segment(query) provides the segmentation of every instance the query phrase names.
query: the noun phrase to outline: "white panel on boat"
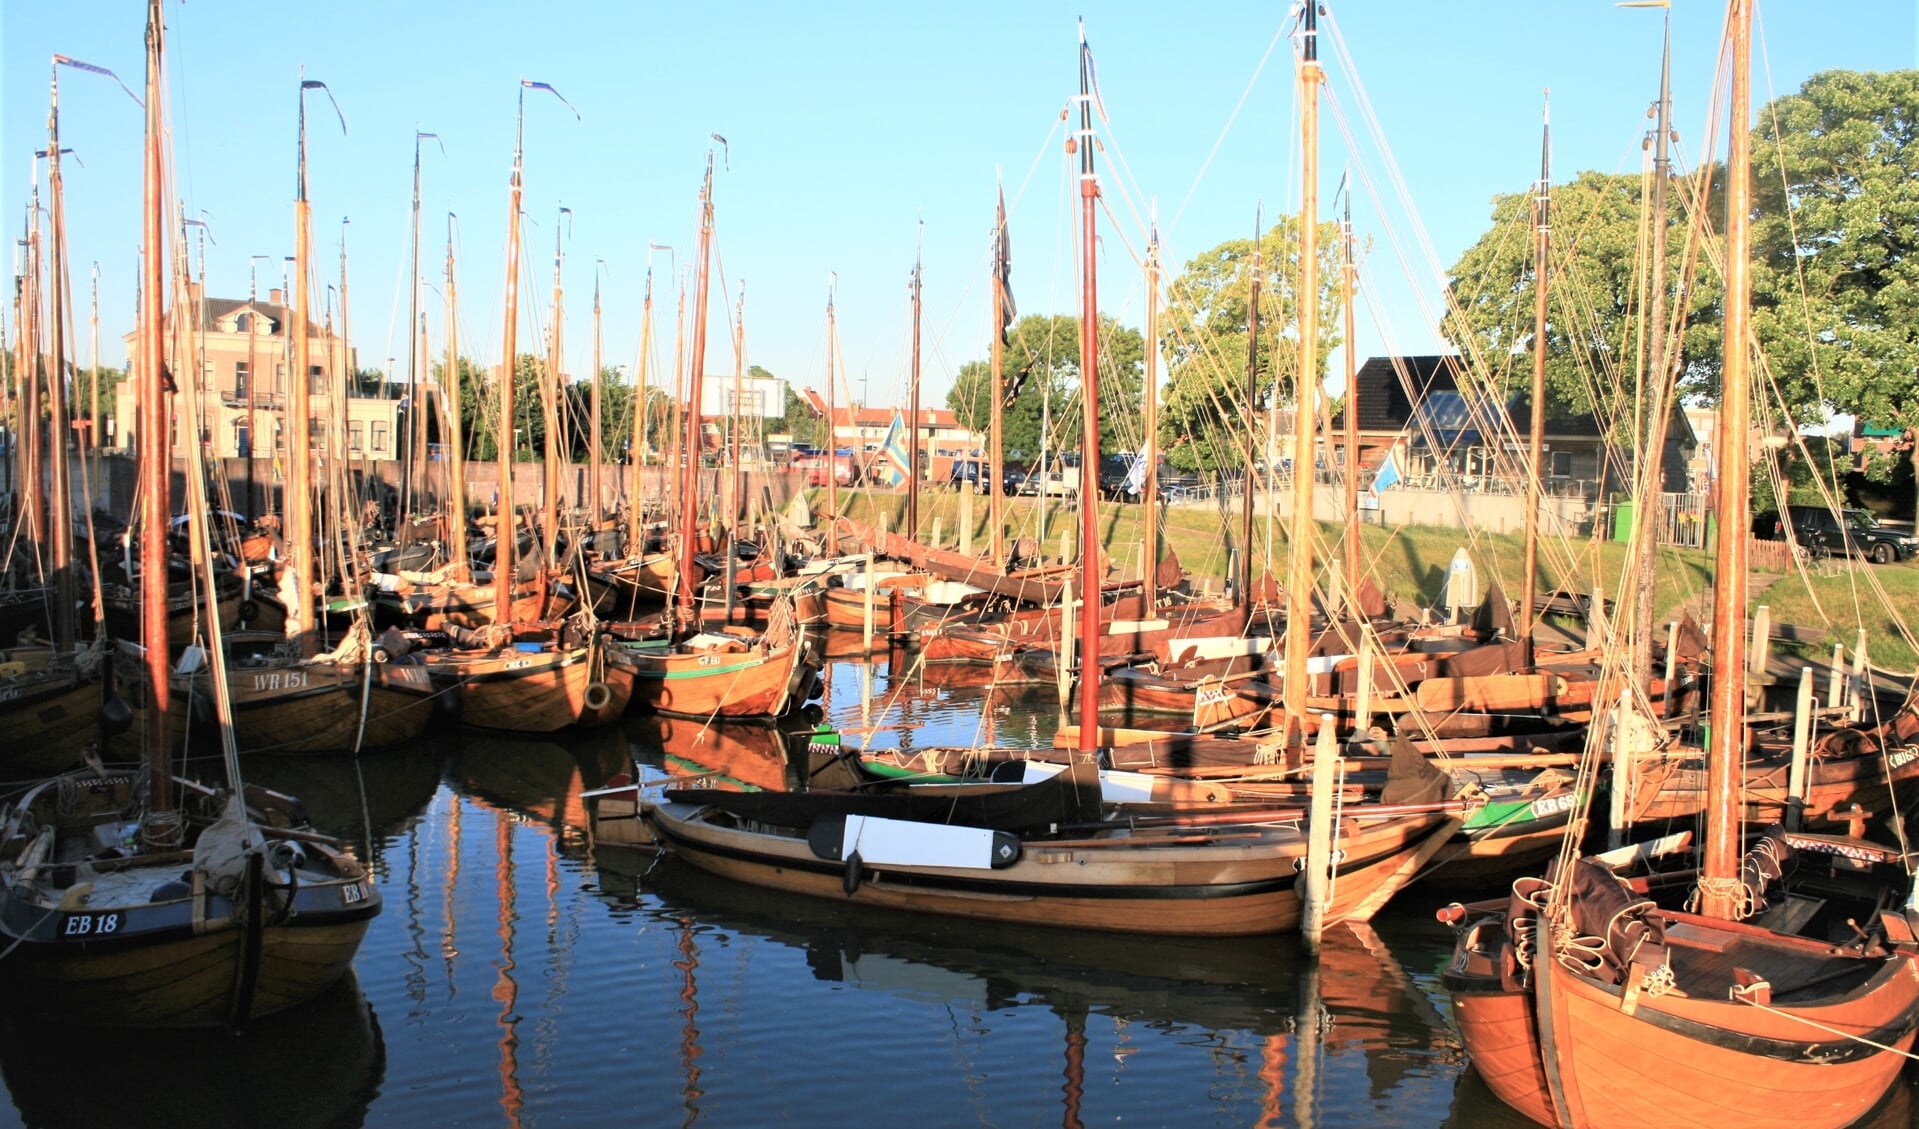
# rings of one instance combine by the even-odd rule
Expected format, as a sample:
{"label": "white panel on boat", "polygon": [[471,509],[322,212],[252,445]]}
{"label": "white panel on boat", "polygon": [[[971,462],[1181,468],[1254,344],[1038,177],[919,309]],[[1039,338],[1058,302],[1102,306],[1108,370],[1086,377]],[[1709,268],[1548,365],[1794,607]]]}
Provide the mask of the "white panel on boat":
{"label": "white panel on boat", "polygon": [[962,827],[855,815],[846,816],[841,857],[850,857],[856,850],[867,865],[907,865],[988,869],[992,867],[994,833],[990,829]]}

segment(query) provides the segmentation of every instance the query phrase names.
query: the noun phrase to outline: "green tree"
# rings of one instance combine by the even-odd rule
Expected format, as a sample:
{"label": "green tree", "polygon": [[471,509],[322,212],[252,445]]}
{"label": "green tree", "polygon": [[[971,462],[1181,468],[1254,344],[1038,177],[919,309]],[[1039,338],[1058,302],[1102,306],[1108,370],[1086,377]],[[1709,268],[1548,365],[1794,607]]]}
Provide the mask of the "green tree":
{"label": "green tree", "polygon": [[[1642,207],[1642,179],[1587,171],[1552,189],[1551,256],[1548,296],[1546,387],[1548,419],[1591,414],[1612,425],[1616,442],[1631,443],[1640,322],[1648,303],[1639,253],[1641,232],[1650,221]],[[1533,191],[1496,196],[1490,228],[1451,267],[1449,309],[1442,322],[1442,334],[1457,347],[1475,346],[1497,385],[1484,391],[1501,402],[1529,393],[1535,312]],[[1682,394],[1711,388],[1719,366],[1721,285],[1716,274],[1702,269],[1691,293],[1681,359],[1684,366]],[[1689,189],[1676,181],[1668,189],[1667,278],[1676,293],[1682,274],[1687,234],[1682,203]]]}
{"label": "green tree", "polygon": [[[635,389],[623,381],[618,366],[601,366],[601,461],[608,465],[624,460],[628,437],[632,429],[632,412]],[[563,424],[568,435],[568,457],[570,461],[588,462],[591,455],[592,385],[587,379],[569,383],[564,390]]]}
{"label": "green tree", "polygon": [[[1249,406],[1246,399],[1249,319],[1254,239],[1230,239],[1191,259],[1171,284],[1169,307],[1163,318],[1162,349],[1168,360],[1168,383],[1159,413],[1162,448],[1176,465],[1189,469],[1209,469],[1243,460],[1249,421],[1277,391],[1281,404],[1292,402],[1297,349],[1286,337],[1296,338],[1301,240],[1297,217],[1283,217],[1258,239],[1261,284],[1258,359],[1260,402]],[[1323,375],[1326,357],[1339,342],[1339,232],[1336,223],[1319,225],[1320,286],[1318,368]]]}
{"label": "green tree", "polygon": [[[73,374],[73,401],[70,407],[70,415],[75,420],[91,420],[94,390],[98,386],[102,433],[97,439],[104,446],[110,421],[116,417],[115,399],[118,386],[126,379],[125,370],[108,367],[93,369],[75,367]],[[111,429],[118,435],[117,424]]]}
{"label": "green tree", "polygon": [[[1871,426],[1899,428],[1919,438],[1919,255],[1919,145],[1919,69],[1876,73],[1830,71],[1811,76],[1798,92],[1776,100],[1763,111],[1753,134],[1754,250],[1754,329],[1791,408],[1805,421],[1818,421],[1827,410],[1855,413]],[[1869,464],[1867,476],[1882,482],[1892,477],[1892,458]],[[1919,470],[1919,445],[1912,456]]]}
{"label": "green tree", "polygon": [[[457,365],[460,381],[462,427],[466,458],[483,461],[497,461],[499,457],[498,416],[499,403],[491,369],[462,356]],[[514,403],[515,449],[516,461],[538,461],[544,449],[545,429],[540,397],[540,375],[543,369],[542,359],[530,353],[521,353],[515,366]],[[437,380],[443,370],[443,363],[435,362],[434,371]]]}
{"label": "green tree", "polygon": [[[1003,386],[1006,395],[1002,418],[1002,445],[1010,460],[1035,458],[1042,447],[1042,425],[1050,418],[1052,431],[1043,446],[1050,451],[1078,450],[1081,446],[1079,318],[1063,315],[1029,315],[1013,325],[1003,359]],[[1099,328],[1100,358],[1099,436],[1102,453],[1135,448],[1140,444],[1139,417],[1145,344],[1140,332],[1102,315]],[[946,402],[965,426],[984,434],[991,420],[991,362],[978,360],[963,363]]]}

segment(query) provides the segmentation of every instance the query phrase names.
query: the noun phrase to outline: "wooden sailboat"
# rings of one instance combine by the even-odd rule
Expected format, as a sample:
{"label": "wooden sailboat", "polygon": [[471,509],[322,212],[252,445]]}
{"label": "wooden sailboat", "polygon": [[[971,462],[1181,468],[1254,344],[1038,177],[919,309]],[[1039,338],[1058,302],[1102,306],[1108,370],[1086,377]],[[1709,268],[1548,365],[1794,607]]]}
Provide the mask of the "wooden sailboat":
{"label": "wooden sailboat", "polygon": [[[295,836],[265,827],[245,805],[230,730],[224,743],[231,793],[204,793],[200,805],[181,805],[171,767],[165,623],[163,568],[144,572],[147,597],[146,763],[140,773],[80,773],[46,780],[0,813],[0,937],[11,957],[1,966],[10,997],[71,1025],[242,1027],[250,1018],[293,1006],[317,995],[344,975],[382,899],[360,865],[321,836]],[[148,508],[141,532],[146,561],[163,561],[170,438],[165,416],[163,320],[166,259],[162,242],[162,14],[159,0],[148,8],[143,302],[139,376],[141,470]],[[205,513],[205,497],[198,471],[189,471],[190,512]],[[218,623],[211,626],[218,655]],[[211,568],[200,579],[211,588]]]}
{"label": "wooden sailboat", "polygon": [[[501,454],[501,490],[492,587],[491,624],[475,633],[460,633],[452,650],[428,652],[425,660],[438,686],[457,692],[462,723],[483,728],[532,733],[554,732],[579,722],[592,705],[604,706],[605,686],[595,680],[595,665],[585,632],[533,615],[518,617],[513,583],[518,539],[511,524],[514,370],[516,365],[525,92],[529,89],[547,90],[571,108],[550,84],[521,80],[511,183],[499,419],[495,439]],[[542,582],[534,596],[542,605],[548,592],[542,563]],[[550,522],[558,507],[549,487],[546,510]]]}
{"label": "wooden sailboat", "polygon": [[[17,446],[26,479],[36,485],[19,496],[29,509],[23,555],[43,560],[50,582],[41,599],[25,601],[22,608],[39,608],[30,620],[32,633],[49,641],[11,646],[0,652],[0,731],[10,735],[0,765],[17,780],[42,776],[76,765],[88,750],[105,753],[108,742],[128,725],[126,706],[113,695],[113,673],[97,601],[93,641],[82,643],[76,622],[78,599],[68,476],[66,381],[67,264],[59,124],[59,72],[62,65],[98,70],[60,55],[53,58],[47,149],[50,228],[48,370],[42,374],[37,344],[29,350],[33,360],[24,370],[23,423],[13,433],[24,437]],[[49,420],[48,489],[40,492],[36,458],[28,459],[25,451],[39,449],[39,406],[36,392],[44,378]],[[39,302],[23,298],[20,313],[23,340],[36,340],[31,328]],[[0,638],[17,639],[18,627]],[[38,245],[37,211],[33,244]]]}
{"label": "wooden sailboat", "polygon": [[[1896,908],[1906,891],[1889,890],[1837,936],[1807,935],[1823,900],[1773,892],[1768,881],[1789,876],[1790,836],[1769,836],[1740,857],[1738,792],[1745,739],[1745,628],[1748,479],[1745,441],[1725,444],[1719,478],[1711,736],[1705,842],[1694,910],[1665,910],[1594,862],[1564,860],[1545,881],[1518,885],[1506,911],[1477,918],[1451,914],[1463,928],[1446,978],[1467,1050],[1501,1100],[1540,1122],[1564,1126],[1670,1123],[1757,1126],[1844,1126],[1868,1112],[1899,1076],[1919,1025],[1919,966],[1911,917]],[[1720,434],[1743,438],[1750,427],[1750,2],[1728,0],[1731,71],[1725,338]],[[1848,843],[1827,848],[1847,858]]]}
{"label": "wooden sailboat", "polygon": [[695,717],[772,717],[797,707],[816,694],[819,665],[788,602],[774,603],[764,633],[729,625],[718,631],[703,631],[696,596],[696,533],[699,505],[697,453],[700,449],[703,368],[705,360],[709,262],[713,230],[712,157],[710,151],[701,194],[701,219],[684,442],[688,465],[682,470],[675,604],[668,612],[667,637],[614,644],[610,661],[632,672],[634,702],[656,712]]}
{"label": "wooden sailboat", "polygon": [[[305,97],[310,90],[327,90],[319,80],[300,80],[294,278],[291,341],[294,364],[287,402],[289,445],[286,517],[288,565],[282,590],[287,619],[284,635],[232,636],[226,662],[239,676],[228,681],[234,731],[241,751],[342,752],[393,745],[420,737],[430,719],[434,700],[433,682],[424,667],[374,662],[370,620],[360,600],[346,637],[334,649],[321,654],[315,603],[315,536],[310,482],[313,463],[308,336],[308,254],[310,219],[307,182]],[[176,689],[189,697],[211,700],[213,667],[203,666],[176,673]],[[332,504],[340,504],[340,491],[327,492]],[[199,395],[196,381],[188,394]]]}

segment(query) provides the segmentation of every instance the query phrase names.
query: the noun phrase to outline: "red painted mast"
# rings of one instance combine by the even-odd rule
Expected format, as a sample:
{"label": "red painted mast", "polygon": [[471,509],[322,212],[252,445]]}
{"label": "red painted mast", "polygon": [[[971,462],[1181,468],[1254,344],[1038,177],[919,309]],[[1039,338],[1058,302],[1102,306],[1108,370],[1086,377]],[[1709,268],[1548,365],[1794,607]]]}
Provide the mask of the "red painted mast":
{"label": "red painted mast", "polygon": [[1096,206],[1099,190],[1094,164],[1092,62],[1082,23],[1080,29],[1080,126],[1075,142],[1080,160],[1082,283],[1080,329],[1081,378],[1084,415],[1082,436],[1079,499],[1080,527],[1080,561],[1078,595],[1082,601],[1078,633],[1080,659],[1079,700],[1079,751],[1090,753],[1098,746],[1099,595],[1098,486],[1098,344]]}

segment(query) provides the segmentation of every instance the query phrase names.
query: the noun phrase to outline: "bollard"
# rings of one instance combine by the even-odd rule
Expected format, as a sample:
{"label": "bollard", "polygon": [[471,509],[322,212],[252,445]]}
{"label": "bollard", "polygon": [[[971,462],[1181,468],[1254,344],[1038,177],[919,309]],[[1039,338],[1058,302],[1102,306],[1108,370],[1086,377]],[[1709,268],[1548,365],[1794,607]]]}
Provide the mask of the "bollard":
{"label": "bollard", "polygon": [[1788,830],[1801,830],[1803,824],[1814,693],[1812,669],[1808,666],[1802,669],[1796,700],[1792,750],[1784,823]]}
{"label": "bollard", "polygon": [[1317,955],[1334,894],[1333,843],[1335,833],[1333,807],[1339,763],[1335,742],[1333,717],[1322,714],[1318,739],[1315,746],[1308,823],[1308,849],[1303,881],[1301,932],[1309,951]]}

